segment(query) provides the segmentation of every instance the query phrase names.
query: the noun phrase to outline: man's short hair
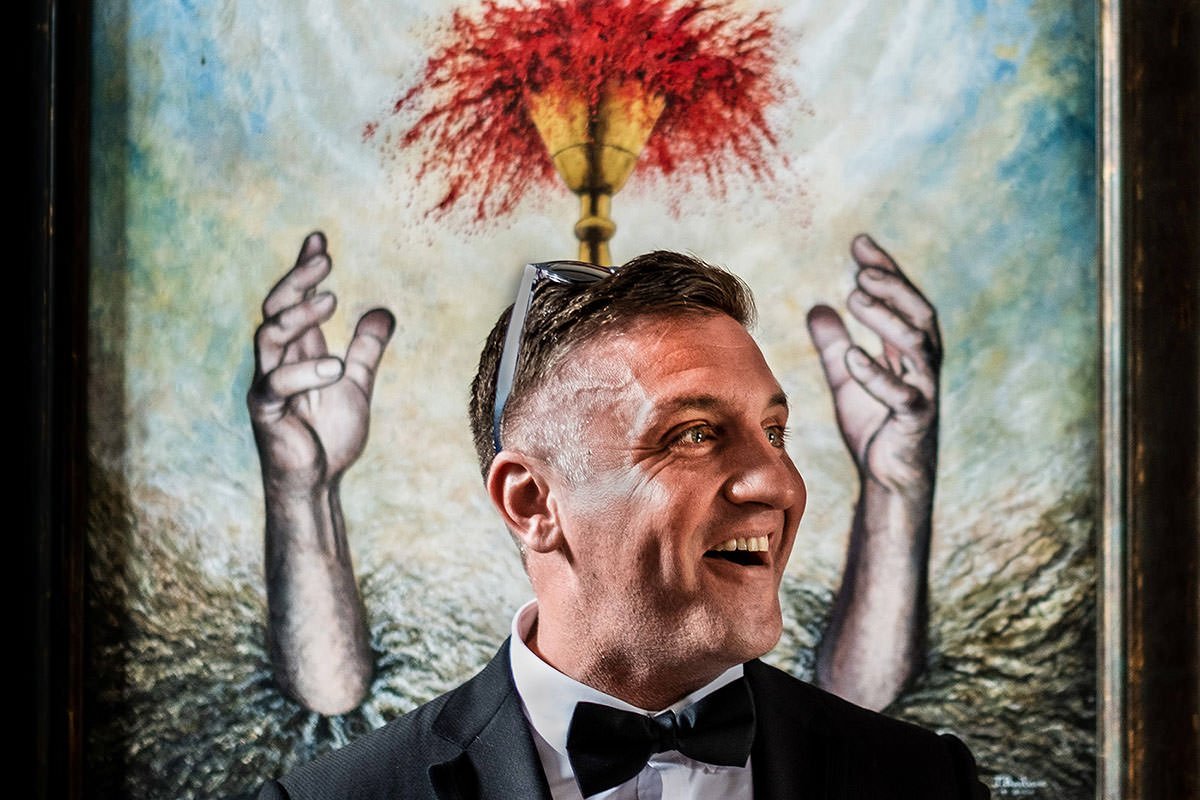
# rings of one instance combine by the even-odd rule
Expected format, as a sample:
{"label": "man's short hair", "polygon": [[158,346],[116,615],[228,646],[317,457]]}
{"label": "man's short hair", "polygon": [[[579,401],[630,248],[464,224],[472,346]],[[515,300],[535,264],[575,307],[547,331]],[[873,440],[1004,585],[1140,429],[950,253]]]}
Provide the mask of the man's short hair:
{"label": "man's short hair", "polygon": [[[539,282],[524,327],[519,362],[501,423],[502,431],[511,427],[511,422],[520,418],[529,397],[554,377],[556,370],[577,347],[610,331],[627,329],[642,318],[726,314],[744,327],[752,326],[756,310],[749,288],[736,275],[691,256],[668,251],[655,251],[630,260],[607,279],[585,285],[566,285],[547,280]],[[493,439],[493,409],[498,368],[512,305],[507,308],[496,322],[484,346],[472,385],[469,409],[472,433],[484,479],[496,454]]]}

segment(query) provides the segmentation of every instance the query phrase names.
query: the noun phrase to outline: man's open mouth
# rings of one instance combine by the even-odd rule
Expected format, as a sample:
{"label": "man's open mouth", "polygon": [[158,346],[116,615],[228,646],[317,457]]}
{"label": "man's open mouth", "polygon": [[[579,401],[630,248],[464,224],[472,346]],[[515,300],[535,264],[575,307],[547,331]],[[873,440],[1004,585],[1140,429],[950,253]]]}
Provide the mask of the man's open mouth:
{"label": "man's open mouth", "polygon": [[703,557],[725,560],[744,566],[760,566],[765,564],[765,558],[769,545],[768,536],[729,539],[706,552]]}

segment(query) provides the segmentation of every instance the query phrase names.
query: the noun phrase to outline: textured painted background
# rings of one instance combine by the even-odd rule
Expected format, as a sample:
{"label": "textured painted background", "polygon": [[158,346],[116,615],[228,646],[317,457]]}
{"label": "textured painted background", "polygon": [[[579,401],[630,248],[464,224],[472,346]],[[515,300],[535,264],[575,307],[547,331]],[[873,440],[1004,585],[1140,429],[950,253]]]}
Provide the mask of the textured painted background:
{"label": "textured painted background", "polygon": [[[511,295],[524,261],[572,256],[576,203],[564,188],[523,202],[514,215],[480,231],[423,216],[441,187],[414,184],[412,156],[362,141],[363,123],[381,118],[399,88],[413,83],[452,3],[97,0],[95,4],[90,418],[92,486],[89,785],[103,796],[183,798],[236,795],[455,684],[488,658],[529,590],[507,537],[485,503],[466,427],[466,390],[484,334]],[[788,162],[772,186],[734,184],[724,198],[635,178],[614,201],[616,261],[653,248],[685,249],[732,268],[755,288],[760,307],[759,339],[796,408],[790,449],[809,485],[810,501],[785,586],[788,629],[771,659],[805,677],[839,572],[857,483],[836,429],[803,314],[816,301],[840,306],[853,278],[846,247],[852,235],[866,229],[896,256],[938,306],[946,344],[941,458],[931,570],[930,669],[889,711],[964,736],[1000,795],[1082,799],[1093,795],[1096,222],[1093,189],[1093,7],[1085,2],[852,0],[836,4],[804,0],[778,11],[796,95],[772,113]],[[372,699],[351,715],[326,719],[304,711],[275,691],[265,662],[261,489],[244,402],[261,299],[314,227],[329,234],[340,308],[327,333],[342,348],[359,313],[380,303],[394,309],[399,326],[377,382],[371,442],[342,487],[352,545],[381,659]]]}

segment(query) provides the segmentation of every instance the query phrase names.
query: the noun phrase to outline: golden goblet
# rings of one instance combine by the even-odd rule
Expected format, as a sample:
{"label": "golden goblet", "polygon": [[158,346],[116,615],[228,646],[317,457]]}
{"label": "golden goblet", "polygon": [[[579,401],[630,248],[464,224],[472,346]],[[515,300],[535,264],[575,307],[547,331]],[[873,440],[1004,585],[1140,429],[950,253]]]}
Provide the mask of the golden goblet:
{"label": "golden goblet", "polygon": [[663,97],[649,93],[642,84],[612,81],[603,86],[594,109],[583,92],[568,86],[537,92],[526,92],[527,108],[558,172],[572,192],[581,198],[581,216],[574,228],[579,244],[579,260],[604,266],[612,265],[608,242],[617,229],[610,216],[612,196],[625,184],[665,105]]}

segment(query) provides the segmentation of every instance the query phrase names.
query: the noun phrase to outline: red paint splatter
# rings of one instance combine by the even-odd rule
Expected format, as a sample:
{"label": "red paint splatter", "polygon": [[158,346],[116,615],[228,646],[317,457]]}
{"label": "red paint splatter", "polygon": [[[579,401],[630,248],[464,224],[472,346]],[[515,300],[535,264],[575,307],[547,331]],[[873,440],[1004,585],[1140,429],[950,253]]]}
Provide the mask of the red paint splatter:
{"label": "red paint splatter", "polygon": [[[508,4],[487,0],[476,13],[454,12],[443,45],[428,59],[421,82],[402,93],[392,112],[417,117],[396,142],[402,148],[422,143],[426,151],[417,178],[440,173],[448,189],[432,211],[439,214],[460,203],[473,204],[477,223],[510,211],[531,187],[554,185],[556,173],[528,113],[523,94],[570,87],[585,94],[593,111],[605,83],[636,81],[666,99],[666,106],[642,155],[637,171],[677,177],[703,177],[715,194],[724,194],[728,177],[739,173],[759,180],[773,176],[770,154],[778,144],[764,113],[783,96],[783,84],[774,74],[778,56],[771,11],[745,16],[724,0],[521,0]],[[379,123],[368,123],[363,133],[369,139]]]}

